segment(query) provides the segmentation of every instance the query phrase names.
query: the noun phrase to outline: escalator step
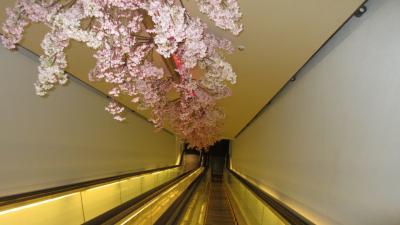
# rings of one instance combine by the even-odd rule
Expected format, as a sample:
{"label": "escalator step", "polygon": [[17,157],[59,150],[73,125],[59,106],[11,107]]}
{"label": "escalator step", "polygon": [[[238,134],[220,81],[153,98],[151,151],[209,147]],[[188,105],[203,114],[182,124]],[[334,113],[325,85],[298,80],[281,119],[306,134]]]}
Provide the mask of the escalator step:
{"label": "escalator step", "polygon": [[223,185],[221,181],[214,181],[211,183],[211,187],[209,200],[207,214],[206,225],[235,225],[235,220],[232,213],[229,203],[228,199],[227,199]]}

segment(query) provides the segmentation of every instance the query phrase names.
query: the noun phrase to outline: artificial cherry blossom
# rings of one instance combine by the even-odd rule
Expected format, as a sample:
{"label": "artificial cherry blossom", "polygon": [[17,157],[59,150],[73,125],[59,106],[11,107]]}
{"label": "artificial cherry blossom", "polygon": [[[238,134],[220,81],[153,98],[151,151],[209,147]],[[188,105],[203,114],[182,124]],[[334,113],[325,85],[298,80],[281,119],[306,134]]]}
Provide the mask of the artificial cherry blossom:
{"label": "artificial cherry blossom", "polygon": [[[45,36],[41,44],[44,53],[40,58],[39,73],[35,88],[38,95],[46,95],[57,84],[66,84],[68,77],[64,71],[67,66],[65,51],[71,40],[82,42],[95,51],[96,66],[89,73],[90,81],[102,81],[112,85],[108,93],[112,100],[105,109],[118,121],[124,121],[123,113],[124,109],[116,100],[119,96],[125,95],[130,97],[132,102],[138,104],[139,109],[150,109],[153,115],[151,120],[159,129],[167,124],[174,129],[175,133],[193,147],[206,148],[220,138],[220,128],[225,115],[217,104],[217,100],[231,95],[225,82],[236,83],[236,76],[231,65],[225,61],[221,52],[225,51],[229,53],[233,51],[232,44],[227,40],[208,33],[206,25],[200,19],[190,16],[180,1],[168,0],[37,0],[16,0],[15,6],[7,11],[7,19],[2,27],[3,33],[1,39],[5,48],[14,49],[22,39],[25,27],[34,21],[45,24],[51,29]],[[239,22],[241,15],[237,0],[196,0],[200,11],[206,14],[219,27],[230,31],[237,36],[243,28]],[[154,63],[153,56],[156,53],[160,54],[164,59],[174,63],[176,70],[166,73]],[[197,69],[205,73],[200,77],[193,75]],[[178,94],[178,98],[170,99],[170,93]]]}

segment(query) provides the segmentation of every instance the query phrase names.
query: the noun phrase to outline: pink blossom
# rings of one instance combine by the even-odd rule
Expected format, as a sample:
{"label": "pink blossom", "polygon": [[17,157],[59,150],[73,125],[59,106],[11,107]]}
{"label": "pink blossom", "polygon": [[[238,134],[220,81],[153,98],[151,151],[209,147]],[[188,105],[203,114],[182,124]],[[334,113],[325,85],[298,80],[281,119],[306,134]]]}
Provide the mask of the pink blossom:
{"label": "pink blossom", "polygon": [[114,119],[118,121],[122,121],[126,119],[121,114],[123,113],[124,109],[124,107],[120,106],[115,100],[111,100],[107,106],[106,106],[105,110],[111,114],[112,116],[113,114]]}
{"label": "pink blossom", "polygon": [[201,12],[207,15],[211,20],[215,22],[216,26],[217,26],[223,29],[230,30],[234,35],[238,35],[242,31],[243,27],[239,22],[242,15],[240,11],[239,6],[237,0],[196,0],[197,3]]}
{"label": "pink blossom", "polygon": [[[111,87],[108,93],[113,99],[105,108],[118,122],[126,119],[122,116],[124,108],[117,102],[116,97],[127,96],[142,109],[149,109],[152,113],[151,120],[157,128],[167,126],[172,127],[177,136],[197,148],[206,148],[218,140],[224,116],[223,110],[217,106],[217,100],[231,95],[226,83],[236,83],[236,76],[231,65],[224,60],[222,51],[230,53],[234,50],[230,41],[208,33],[206,25],[200,19],[190,16],[184,7],[173,0],[69,0],[65,1],[49,0],[42,1],[30,0],[17,0],[13,9],[7,9],[7,19],[2,27],[3,33],[1,39],[4,46],[12,50],[22,40],[25,27],[34,21],[45,24],[51,29],[45,36],[41,44],[44,54],[40,57],[39,74],[35,87],[38,95],[45,95],[56,85],[66,83],[68,78],[64,71],[67,66],[65,50],[71,40],[82,42],[96,51],[93,56],[96,60],[96,64],[89,74],[90,80],[94,82],[107,82]],[[202,13],[207,14],[218,27],[229,30],[236,35],[243,29],[239,22],[241,14],[236,0],[196,0]],[[169,74],[155,64],[152,56],[157,53],[166,59],[173,58],[178,75]],[[200,77],[194,77],[193,68],[201,68],[205,73]],[[145,18],[150,19],[153,26],[147,28],[144,24]],[[171,91],[178,95],[178,99],[170,99]]]}

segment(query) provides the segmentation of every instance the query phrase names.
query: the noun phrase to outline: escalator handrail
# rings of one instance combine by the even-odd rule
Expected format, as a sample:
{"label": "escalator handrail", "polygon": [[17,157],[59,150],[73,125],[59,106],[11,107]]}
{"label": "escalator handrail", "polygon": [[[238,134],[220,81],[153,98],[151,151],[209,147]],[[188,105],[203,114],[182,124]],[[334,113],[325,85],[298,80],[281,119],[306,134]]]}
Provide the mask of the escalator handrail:
{"label": "escalator handrail", "polygon": [[178,183],[185,178],[195,171],[198,168],[191,170],[184,173],[163,184],[156,187],[118,206],[90,220],[84,223],[83,225],[100,225],[98,224],[107,225],[111,225],[115,224],[120,221],[139,208],[149,202],[157,196],[172,186]]}
{"label": "escalator handrail", "polygon": [[269,194],[265,192],[248,180],[240,175],[236,172],[229,168],[227,168],[228,172],[232,174],[234,176],[247,188],[253,193],[261,199],[264,203],[272,208],[290,224],[297,225],[314,225],[314,223],[313,223],[301,215],[285,204],[275,198]]}
{"label": "escalator handrail", "polygon": [[16,203],[22,202],[45,197],[52,195],[57,194],[64,192],[76,190],[93,186],[118,180],[130,177],[138,176],[165,170],[180,167],[180,165],[175,165],[159,168],[153,169],[128,173],[109,177],[103,178],[87,181],[71,184],[60,186],[39,190],[18,194],[0,197],[0,206],[3,206]]}
{"label": "escalator handrail", "polygon": [[187,188],[174,202],[162,215],[154,224],[155,225],[176,225],[182,217],[186,207],[192,197],[202,178],[204,178],[204,174],[206,174],[206,169],[202,171],[202,172]]}

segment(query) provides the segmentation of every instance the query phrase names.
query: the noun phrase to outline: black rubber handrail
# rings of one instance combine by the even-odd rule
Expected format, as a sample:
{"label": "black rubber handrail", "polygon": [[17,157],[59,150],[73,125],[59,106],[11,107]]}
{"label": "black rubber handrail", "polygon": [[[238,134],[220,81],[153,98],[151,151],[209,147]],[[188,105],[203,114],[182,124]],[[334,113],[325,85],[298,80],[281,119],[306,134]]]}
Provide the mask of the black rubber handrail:
{"label": "black rubber handrail", "polygon": [[0,206],[31,200],[65,192],[74,190],[79,189],[110,182],[125,178],[151,173],[173,168],[180,167],[180,165],[171,166],[153,169],[142,171],[128,173],[114,176],[105,178],[103,178],[87,181],[71,184],[55,187],[34,191],[2,197],[0,197]]}
{"label": "black rubber handrail", "polygon": [[84,223],[83,225],[113,225],[127,217],[127,216],[159,195],[166,190],[182,180],[196,170],[196,169],[189,171],[184,173],[173,179],[142,194],[129,201],[118,206]]}
{"label": "black rubber handrail", "polygon": [[202,171],[202,172],[188,187],[174,202],[162,215],[154,224],[155,225],[175,225],[179,224],[179,221],[182,217],[186,207],[193,195],[201,180],[202,179],[204,178],[204,174],[206,174],[206,169]]}
{"label": "black rubber handrail", "polygon": [[229,173],[230,173],[234,176],[247,188],[257,196],[266,204],[270,206],[273,209],[281,216],[290,224],[297,225],[314,225],[314,223],[313,223],[295,211],[285,204],[275,198],[269,194],[265,192],[255,185],[237,173],[229,168],[227,168]]}

